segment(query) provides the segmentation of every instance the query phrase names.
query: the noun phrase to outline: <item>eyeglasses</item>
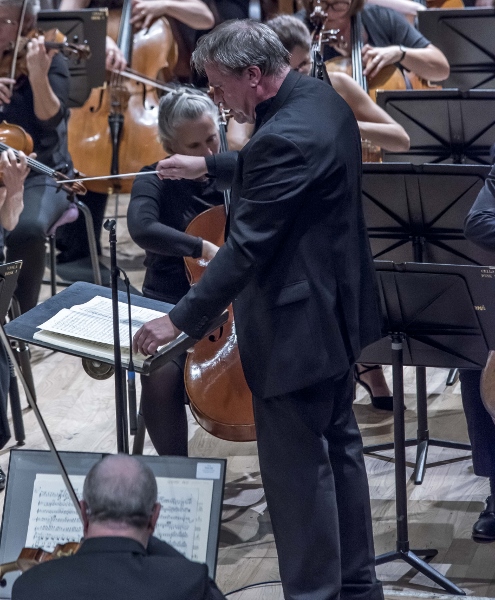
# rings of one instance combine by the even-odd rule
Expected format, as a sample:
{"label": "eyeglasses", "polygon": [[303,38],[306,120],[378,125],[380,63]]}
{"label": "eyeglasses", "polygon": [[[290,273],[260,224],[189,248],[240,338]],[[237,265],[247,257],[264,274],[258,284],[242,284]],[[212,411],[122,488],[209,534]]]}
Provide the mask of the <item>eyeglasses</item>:
{"label": "eyeglasses", "polygon": [[324,0],[320,2],[324,10],[331,10],[335,12],[343,12],[347,11],[350,7],[352,2],[349,2],[345,0],[337,0],[334,2],[328,2]]}

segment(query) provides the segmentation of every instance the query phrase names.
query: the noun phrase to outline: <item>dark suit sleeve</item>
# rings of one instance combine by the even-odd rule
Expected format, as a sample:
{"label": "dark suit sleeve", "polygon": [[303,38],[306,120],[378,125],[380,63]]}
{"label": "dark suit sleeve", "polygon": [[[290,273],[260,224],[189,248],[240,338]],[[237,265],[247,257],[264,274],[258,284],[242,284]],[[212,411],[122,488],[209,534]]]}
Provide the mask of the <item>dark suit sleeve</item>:
{"label": "dark suit sleeve", "polygon": [[465,237],[480,246],[490,251],[495,251],[495,166],[494,166],[485,182],[483,189],[480,192],[465,220],[464,227]]}
{"label": "dark suit sleeve", "polygon": [[298,213],[310,179],[305,158],[295,143],[279,135],[267,134],[259,136],[251,142],[246,153],[241,153],[242,165],[242,188],[233,208],[234,213],[227,241],[220,249],[200,280],[169,314],[175,326],[197,340],[206,333],[210,321],[219,314],[232,302],[247,283],[274,255]]}
{"label": "dark suit sleeve", "polygon": [[233,151],[229,151],[207,157],[206,162],[209,177],[215,180],[215,186],[218,191],[225,191],[231,187],[236,167],[239,152]]}

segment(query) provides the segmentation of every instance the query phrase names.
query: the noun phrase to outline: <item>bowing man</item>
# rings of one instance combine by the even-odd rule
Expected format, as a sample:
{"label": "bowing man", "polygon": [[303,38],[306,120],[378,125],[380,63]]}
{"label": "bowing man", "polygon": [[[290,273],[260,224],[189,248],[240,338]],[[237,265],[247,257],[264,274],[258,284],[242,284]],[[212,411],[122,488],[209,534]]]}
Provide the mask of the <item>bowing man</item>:
{"label": "bowing man", "polygon": [[261,23],[247,20],[225,22],[200,40],[192,57],[195,68],[206,74],[214,91],[214,101],[230,109],[237,122],[255,123],[254,135],[240,152],[234,170],[229,157],[221,154],[203,157],[176,155],[158,163],[160,177],[193,179],[206,175],[225,187],[233,184],[228,236],[200,279],[166,316],[144,325],[136,334],[133,346],[148,355],[183,331],[197,340],[207,332],[210,321],[233,302],[241,362],[253,398],[260,467],[276,544],[285,599],[383,600],[382,586],[376,579],[369,495],[361,438],[352,410],[353,396],[352,368],[362,348],[382,336],[373,264],[361,204],[361,154],[359,129],[350,108],[330,85],[291,70],[290,56],[273,30]]}

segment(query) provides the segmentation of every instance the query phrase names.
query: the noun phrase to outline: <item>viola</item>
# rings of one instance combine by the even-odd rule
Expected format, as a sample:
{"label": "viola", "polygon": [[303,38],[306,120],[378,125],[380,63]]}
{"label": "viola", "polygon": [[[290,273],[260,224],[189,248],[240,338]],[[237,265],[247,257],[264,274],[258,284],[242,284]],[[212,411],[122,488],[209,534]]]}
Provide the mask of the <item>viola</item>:
{"label": "viola", "polygon": [[[228,306],[229,320],[219,329],[197,343],[188,354],[184,374],[185,386],[190,402],[191,411],[200,425],[214,436],[231,441],[254,441],[256,437],[251,393],[247,385],[242,368],[238,347],[232,306]],[[186,229],[186,233],[209,241],[218,246],[223,245],[227,211],[230,203],[230,192],[224,192],[224,206],[220,205],[209,209],[195,217]],[[186,269],[192,286],[199,280],[207,265],[204,260],[185,257]],[[221,116],[220,135],[222,152],[227,149],[225,114],[220,106]]]}
{"label": "viola", "polygon": [[16,560],[8,563],[0,564],[0,581],[2,581],[7,573],[18,571],[25,572],[35,565],[55,559],[73,555],[78,551],[81,545],[79,542],[68,542],[64,544],[58,544],[52,552],[48,552],[40,548],[30,548],[26,547],[22,549]]}
{"label": "viola", "polygon": [[12,150],[17,158],[21,150],[27,157],[27,165],[34,171],[48,176],[58,182],[62,188],[70,194],[77,194],[82,195],[86,194],[86,188],[78,181],[71,180],[68,184],[63,180],[70,180],[67,176],[28,156],[33,150],[33,141],[31,137],[22,127],[3,121],[0,125],[0,152]]}
{"label": "viola", "polygon": [[[17,46],[17,55],[14,48],[4,53],[0,61],[0,77],[10,77],[13,72],[13,79],[17,79],[23,75],[28,76],[28,71],[26,58],[28,51],[27,47],[30,40],[44,36],[44,45],[47,50],[54,49],[61,53],[67,57],[76,57],[79,59],[88,59],[91,55],[89,46],[84,44],[76,44],[67,42],[66,36],[56,29],[52,29],[45,32],[38,30],[31,31],[27,36],[23,36],[19,38]],[[15,71],[13,70],[12,63],[16,55]]]}

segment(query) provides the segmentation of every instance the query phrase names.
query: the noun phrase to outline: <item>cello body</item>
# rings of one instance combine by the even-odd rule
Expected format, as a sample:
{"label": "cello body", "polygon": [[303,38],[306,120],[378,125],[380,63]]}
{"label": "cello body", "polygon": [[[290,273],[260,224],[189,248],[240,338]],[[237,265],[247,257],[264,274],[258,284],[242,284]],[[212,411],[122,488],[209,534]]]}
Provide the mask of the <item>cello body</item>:
{"label": "cello body", "polygon": [[[252,401],[252,395],[247,385],[242,368],[237,342],[232,306],[228,307],[229,319],[221,328],[197,343],[188,354],[184,374],[186,390],[190,400],[191,411],[200,425],[214,436],[231,441],[252,441],[256,439]],[[219,246],[224,243],[225,217],[225,207],[220,205],[209,209],[193,219],[185,232],[191,235],[198,236]],[[207,265],[204,260],[185,257],[186,267],[191,284],[195,283],[199,280]]]}
{"label": "cello body", "polygon": [[[154,88],[132,80],[112,74],[107,87],[94,89],[83,107],[72,109],[68,130],[68,139],[69,149],[76,169],[85,175],[93,177],[113,174],[116,169],[118,173],[137,172],[146,164],[151,164],[163,157],[164,152],[158,137],[158,97]],[[167,72],[171,71],[177,58],[177,48],[172,36],[170,25],[166,19],[160,18],[153,23],[150,28],[134,34],[132,60],[133,69],[141,74],[154,79],[161,75],[163,68]],[[112,113],[122,115],[123,119],[118,145],[118,157],[113,156],[112,134],[108,118]],[[87,188],[95,192],[107,193],[113,189],[106,180],[89,182]],[[112,180],[112,185],[124,193],[130,193],[133,179]]]}

